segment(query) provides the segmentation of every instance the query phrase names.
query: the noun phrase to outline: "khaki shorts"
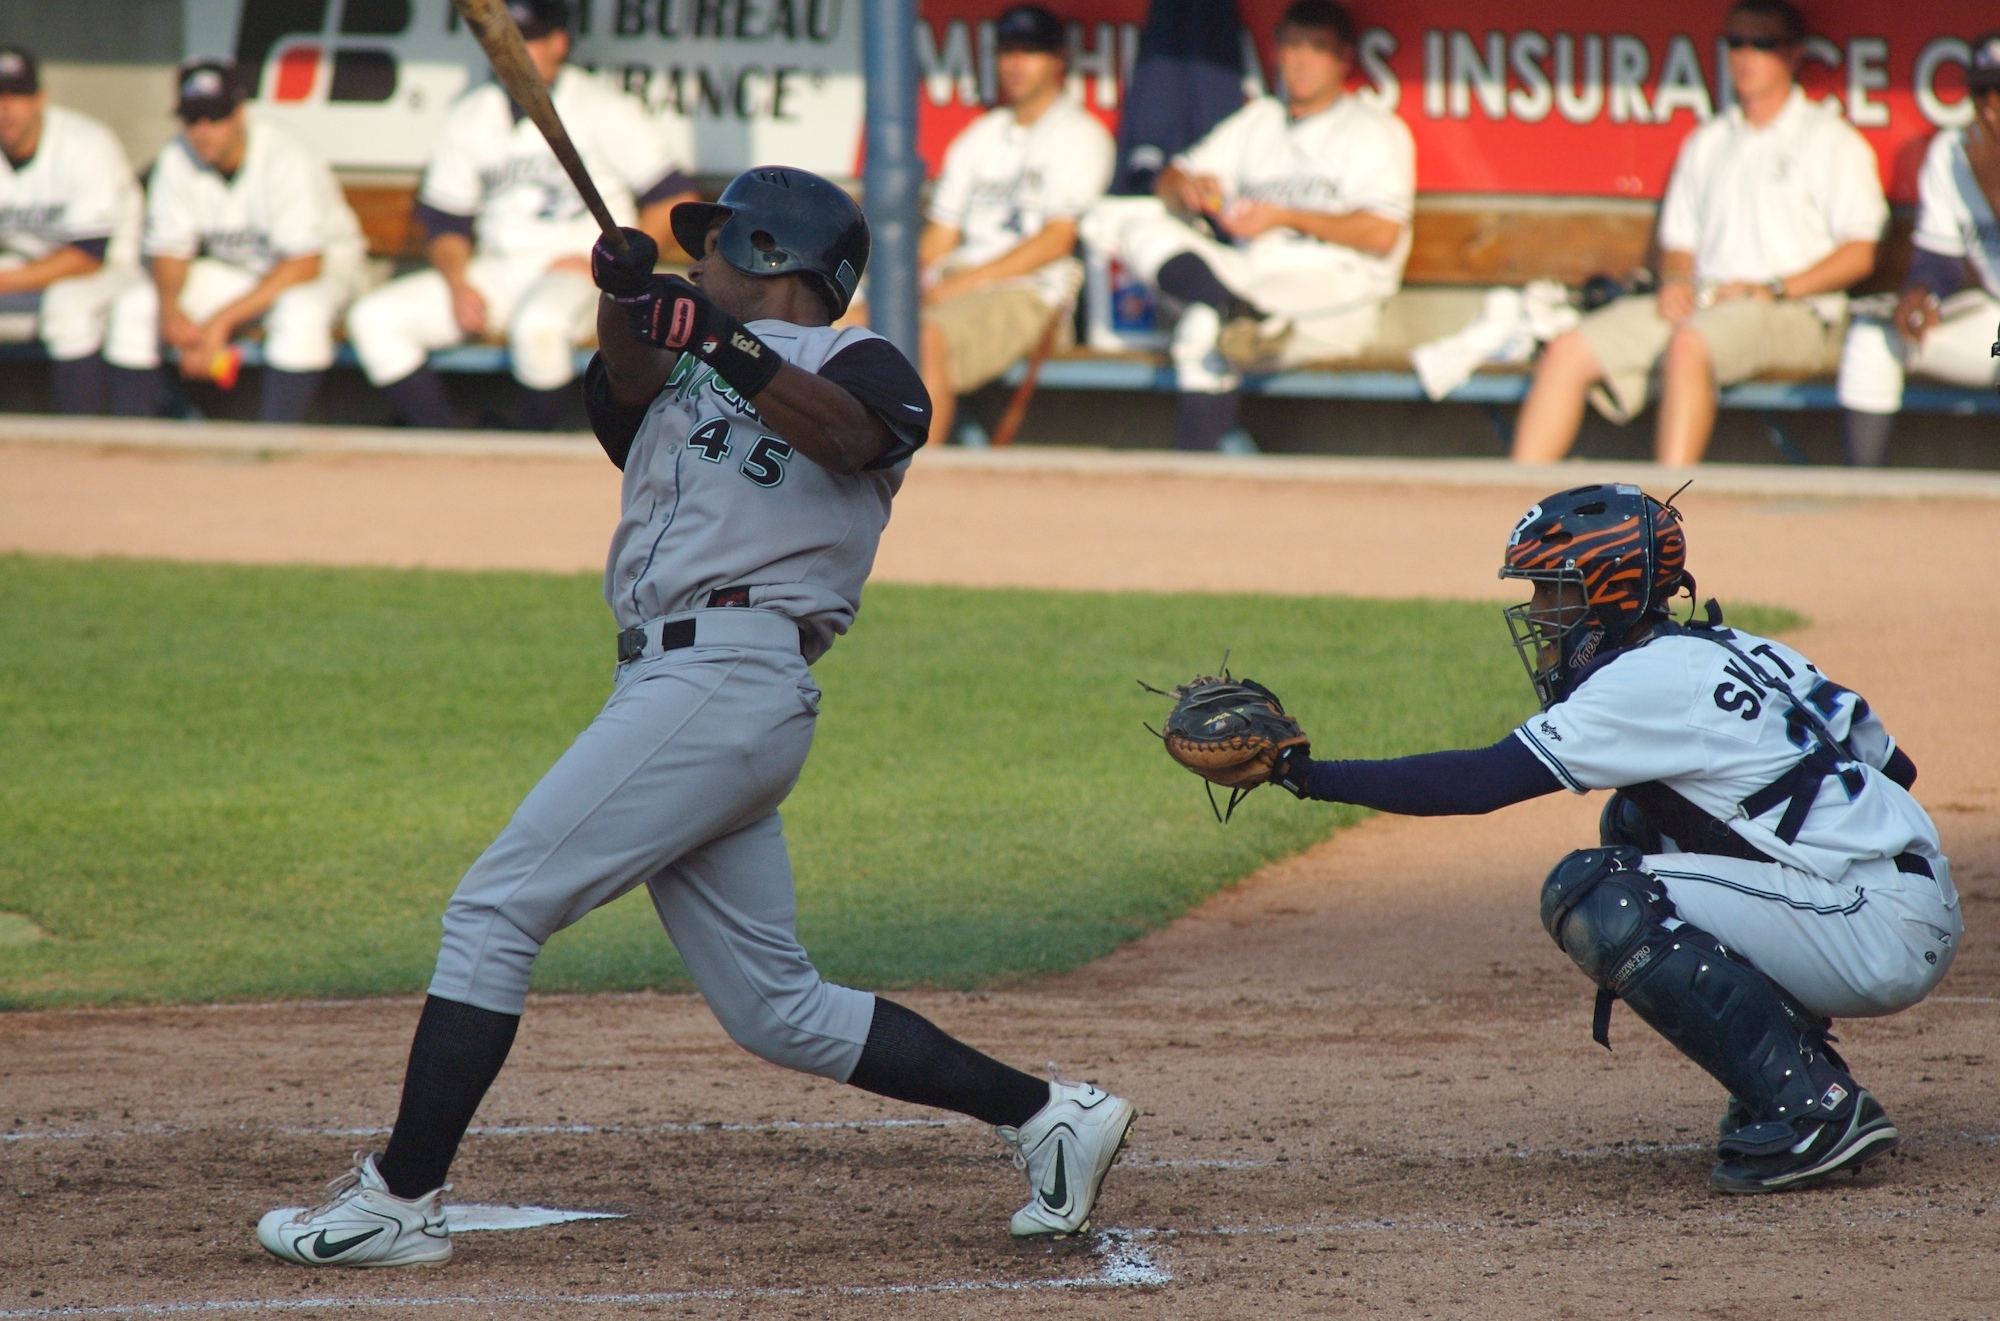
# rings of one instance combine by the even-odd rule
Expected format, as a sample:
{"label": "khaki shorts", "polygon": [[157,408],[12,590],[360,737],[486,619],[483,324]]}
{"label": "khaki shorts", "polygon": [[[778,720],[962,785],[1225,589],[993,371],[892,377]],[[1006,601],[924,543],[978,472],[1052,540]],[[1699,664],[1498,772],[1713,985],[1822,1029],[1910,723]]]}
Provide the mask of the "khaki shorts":
{"label": "khaki shorts", "polygon": [[[1032,286],[1004,285],[978,290],[925,308],[923,318],[941,330],[951,353],[956,389],[962,394],[971,393],[999,377],[1012,363],[1033,353],[1054,311]],[[1073,331],[1066,316],[1058,329],[1057,348],[1067,348],[1073,341]]]}
{"label": "khaki shorts", "polygon": [[[1687,324],[1707,340],[1718,386],[1732,385],[1770,371],[1825,373],[1837,368],[1845,323],[1827,323],[1804,302],[1736,299],[1696,311]],[[1653,295],[1624,297],[1584,318],[1578,330],[1593,351],[1604,374],[1603,383],[1591,390],[1590,401],[1608,419],[1624,424],[1644,409],[1656,386],[1656,369],[1675,328],[1659,316]]]}

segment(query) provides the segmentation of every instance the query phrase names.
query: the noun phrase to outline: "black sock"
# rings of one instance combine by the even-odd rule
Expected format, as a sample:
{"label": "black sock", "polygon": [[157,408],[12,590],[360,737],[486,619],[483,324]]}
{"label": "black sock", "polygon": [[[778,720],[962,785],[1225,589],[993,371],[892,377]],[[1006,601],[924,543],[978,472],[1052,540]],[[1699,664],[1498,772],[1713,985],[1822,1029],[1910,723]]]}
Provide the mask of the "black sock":
{"label": "black sock", "polygon": [[458,425],[441,377],[426,364],[398,381],[391,382],[382,387],[399,417],[410,426],[431,429],[451,429]]}
{"label": "black sock", "polygon": [[1212,451],[1217,449],[1220,438],[1236,426],[1239,412],[1240,393],[1233,391],[1225,393],[1182,392],[1178,397],[1177,422],[1177,446],[1183,450]]}
{"label": "black sock", "polygon": [[114,416],[129,417],[158,417],[164,378],[160,369],[129,369],[113,367],[111,374],[111,410]]}
{"label": "black sock", "polygon": [[286,423],[303,422],[323,383],[325,372],[295,372],[267,367],[263,377],[259,419],[263,422]]}
{"label": "black sock", "polygon": [[1897,415],[1868,413],[1849,409],[1842,413],[1844,458],[1847,466],[1878,467],[1885,463]]}
{"label": "black sock", "polygon": [[1227,320],[1242,316],[1262,316],[1258,309],[1233,293],[1223,284],[1201,257],[1191,252],[1176,255],[1163,264],[1158,271],[1156,282],[1161,291],[1185,303],[1204,303],[1214,308]]}
{"label": "black sock", "polygon": [[52,391],[58,412],[68,415],[102,414],[107,410],[111,379],[109,366],[98,352],[71,360],[54,360],[50,363]]}
{"label": "black sock", "polygon": [[531,431],[554,431],[566,416],[571,399],[577,394],[575,385],[566,385],[550,390],[540,390],[522,386],[523,399],[519,416],[519,429]]}
{"label": "black sock", "polygon": [[1001,1063],[958,1041],[915,1012],[878,995],[865,1048],[848,1082],[853,1086],[895,1099],[961,1113],[991,1124],[1018,1128],[1049,1102],[1049,1084]]}
{"label": "black sock", "polygon": [[376,1166],[393,1195],[406,1199],[418,1198],[442,1186],[461,1140],[479,1104],[504,1063],[518,1029],[519,1018],[432,996],[426,999],[411,1049],[397,1121],[384,1153]]}

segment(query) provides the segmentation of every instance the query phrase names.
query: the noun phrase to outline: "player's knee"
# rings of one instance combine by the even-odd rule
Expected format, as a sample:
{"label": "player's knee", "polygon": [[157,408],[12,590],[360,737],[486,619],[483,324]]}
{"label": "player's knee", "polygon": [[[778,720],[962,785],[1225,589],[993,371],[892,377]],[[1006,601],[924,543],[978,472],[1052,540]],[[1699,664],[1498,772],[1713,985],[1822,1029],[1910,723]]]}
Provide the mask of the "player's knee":
{"label": "player's knee", "polygon": [[1706,369],[1710,363],[1711,353],[1708,340],[1700,331],[1692,326],[1684,324],[1675,329],[1669,341],[1665,354],[1669,367]]}
{"label": "player's knee", "polygon": [[1657,911],[1664,898],[1641,869],[1641,850],[1625,844],[1610,847],[1573,851],[1558,863],[1545,881],[1541,902],[1542,923],[1553,939],[1590,979],[1604,989],[1617,989],[1640,969],[1626,966],[1644,946],[1647,933],[1657,924]]}

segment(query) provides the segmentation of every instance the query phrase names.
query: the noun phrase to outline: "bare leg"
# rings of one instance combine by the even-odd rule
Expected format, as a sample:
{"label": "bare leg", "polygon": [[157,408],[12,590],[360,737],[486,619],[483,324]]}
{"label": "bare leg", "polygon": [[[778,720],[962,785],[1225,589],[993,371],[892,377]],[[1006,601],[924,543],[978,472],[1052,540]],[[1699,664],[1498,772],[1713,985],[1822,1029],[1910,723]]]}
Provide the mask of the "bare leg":
{"label": "bare leg", "polygon": [[1685,325],[1676,330],[1661,361],[1662,385],[1656,440],[1656,460],[1668,466],[1690,466],[1700,462],[1710,441],[1716,417],[1714,373],[1707,341],[1700,333]]}
{"label": "bare leg", "polygon": [[1551,463],[1562,459],[1570,451],[1582,422],[1588,391],[1604,374],[1590,343],[1574,330],[1551,341],[1543,353],[1532,386],[1516,420],[1512,459],[1522,463]]}
{"label": "bare leg", "polygon": [[928,441],[932,447],[946,445],[952,433],[957,404],[955,369],[948,341],[940,328],[927,321],[922,324],[920,355],[920,375],[931,397],[932,411]]}

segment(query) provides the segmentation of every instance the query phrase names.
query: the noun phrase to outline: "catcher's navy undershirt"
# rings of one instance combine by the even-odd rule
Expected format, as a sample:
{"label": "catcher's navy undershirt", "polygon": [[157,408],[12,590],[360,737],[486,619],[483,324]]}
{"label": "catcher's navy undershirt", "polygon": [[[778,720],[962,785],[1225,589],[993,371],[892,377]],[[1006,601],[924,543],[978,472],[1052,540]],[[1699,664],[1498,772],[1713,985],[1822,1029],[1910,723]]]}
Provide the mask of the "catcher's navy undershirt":
{"label": "catcher's navy undershirt", "polygon": [[[1386,760],[1312,761],[1304,780],[1305,797],[1359,805],[1397,814],[1422,816],[1483,814],[1561,789],[1556,776],[1512,733],[1494,745],[1479,749],[1445,751]],[[1887,777],[1908,790],[1917,774],[1912,760],[1898,747],[1882,769]]]}
{"label": "catcher's navy undershirt", "polygon": [[1305,778],[1305,797],[1354,804],[1392,813],[1417,816],[1483,814],[1522,801],[1554,792],[1562,787],[1554,774],[1512,734],[1487,748],[1444,751],[1386,760],[1313,761]]}

